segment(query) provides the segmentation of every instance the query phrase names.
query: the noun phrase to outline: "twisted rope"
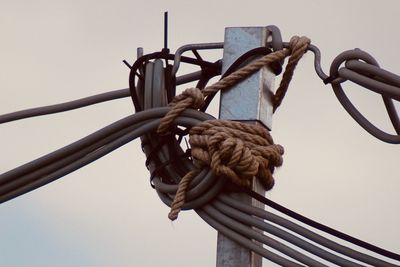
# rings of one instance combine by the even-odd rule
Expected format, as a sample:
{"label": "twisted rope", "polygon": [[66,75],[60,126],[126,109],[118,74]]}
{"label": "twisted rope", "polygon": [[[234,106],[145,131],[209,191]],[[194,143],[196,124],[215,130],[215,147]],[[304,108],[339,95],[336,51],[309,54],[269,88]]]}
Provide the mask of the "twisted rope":
{"label": "twisted rope", "polygon": [[[189,133],[189,140],[192,151],[192,156],[199,168],[188,173],[181,179],[174,199],[171,205],[171,210],[168,216],[171,220],[176,220],[185,200],[186,192],[191,180],[199,173],[199,169],[204,166],[210,166],[215,175],[228,178],[234,183],[240,186],[250,187],[253,176],[257,177],[267,191],[274,186],[273,172],[275,167],[282,166],[282,156],[284,151],[282,146],[274,144],[272,138],[266,129],[260,126],[231,121],[214,120],[204,122],[192,128]],[[174,120],[187,108],[200,109],[204,104],[205,97],[230,87],[254,73],[263,67],[270,64],[283,61],[286,57],[290,56],[288,63],[283,74],[281,82],[273,98],[274,112],[281,103],[287,91],[297,64],[307,49],[311,41],[306,37],[293,36],[288,47],[262,57],[227,76],[212,85],[201,90],[197,88],[186,89],[182,94],[176,96],[170,104],[172,108],[162,119],[157,131],[160,134],[165,134]]]}
{"label": "twisted rope", "polygon": [[168,215],[168,218],[172,221],[176,220],[178,217],[179,212],[180,212],[182,207],[185,202],[186,194],[187,189],[192,179],[198,175],[200,171],[199,170],[198,168],[187,173],[181,180],[179,184],[178,189],[176,193],[173,201],[171,205],[171,209]]}
{"label": "twisted rope", "polygon": [[282,76],[282,79],[280,84],[273,97],[273,101],[274,105],[273,110],[274,112],[280,105],[288,89],[289,85],[294,73],[294,71],[299,61],[302,57],[306,51],[311,41],[308,37],[302,37],[295,36],[290,39],[289,48],[291,52],[289,59],[284,72]]}
{"label": "twisted rope", "polygon": [[243,80],[263,67],[273,63],[283,61],[286,57],[290,56],[281,80],[280,84],[273,97],[274,111],[275,111],[282,101],[288,89],[288,87],[293,76],[297,64],[306,51],[308,46],[310,43],[310,39],[306,37],[293,36],[289,43],[289,47],[274,52],[264,56],[225,77],[217,82],[201,90],[197,88],[190,88],[185,90],[182,94],[178,95],[170,102],[169,106],[172,107],[171,111],[162,119],[158,128],[158,134],[165,134],[168,130],[171,124],[179,115],[183,111],[188,108],[193,108],[198,109],[204,106],[204,98],[217,92],[228,88]]}
{"label": "twisted rope", "polygon": [[192,157],[198,161],[200,166],[210,166],[214,173],[218,176],[229,178],[232,182],[240,186],[250,187],[252,179],[256,175],[266,190],[272,189],[274,182],[272,175],[274,167],[282,166],[282,156],[284,151],[282,146],[274,144],[272,138],[267,130],[262,126],[246,124],[234,121],[220,120],[204,121],[191,129],[189,141],[192,149]]}
{"label": "twisted rope", "polygon": [[250,187],[253,177],[257,177],[266,190],[270,190],[274,184],[274,179],[272,175],[275,167],[281,166],[283,161],[282,157],[284,150],[282,146],[274,144],[271,136],[267,130],[262,126],[225,120],[207,120],[193,127],[189,133],[189,142],[191,146],[191,154],[196,163],[196,169],[191,171],[184,176],[180,182],[168,216],[172,220],[177,219],[179,213],[185,201],[185,195],[191,180],[197,175],[202,167],[210,166],[214,174],[220,177],[228,178],[231,182],[239,186],[246,187]]}

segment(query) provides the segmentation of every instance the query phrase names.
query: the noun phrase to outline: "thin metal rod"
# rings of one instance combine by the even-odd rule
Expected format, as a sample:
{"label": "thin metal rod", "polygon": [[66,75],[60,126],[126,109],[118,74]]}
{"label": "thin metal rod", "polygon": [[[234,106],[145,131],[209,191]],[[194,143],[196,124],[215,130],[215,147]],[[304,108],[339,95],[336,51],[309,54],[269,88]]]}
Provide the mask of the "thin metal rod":
{"label": "thin metal rod", "polygon": [[164,13],[164,49],[168,49],[168,11],[167,11],[165,12]]}

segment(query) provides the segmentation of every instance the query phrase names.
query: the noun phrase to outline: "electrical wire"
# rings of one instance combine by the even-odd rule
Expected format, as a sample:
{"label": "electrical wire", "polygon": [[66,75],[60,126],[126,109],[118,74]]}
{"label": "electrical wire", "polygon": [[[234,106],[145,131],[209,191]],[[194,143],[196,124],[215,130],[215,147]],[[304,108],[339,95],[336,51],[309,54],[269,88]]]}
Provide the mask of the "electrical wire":
{"label": "electrical wire", "polygon": [[[251,197],[272,208],[286,215],[291,217],[312,227],[322,231],[336,237],[354,244],[381,255],[387,257],[400,261],[400,255],[386,250],[368,243],[336,230],[326,226],[299,214],[282,206],[277,203],[270,200],[251,190],[247,190],[246,193],[250,195]],[[337,250],[337,248],[334,249]]]}
{"label": "electrical wire", "polygon": [[[146,164],[151,174],[151,182],[160,198],[166,205],[170,206],[175,196],[179,182],[186,173],[196,168],[189,154],[181,148],[180,143],[187,130],[200,122],[215,118],[203,112],[194,110],[186,110],[175,121],[170,134],[160,137],[155,133],[160,120],[169,110],[166,106],[174,94],[179,78],[172,77],[171,66],[163,67],[161,59],[172,60],[175,56],[164,51],[150,54],[139,58],[131,68],[129,82],[130,88],[113,91],[59,104],[14,112],[0,116],[0,124],[16,120],[66,111],[124,97],[131,96],[135,105],[136,113],[115,122],[71,144],[11,170],[0,175],[0,203],[10,200],[43,186],[85,166],[137,138],[141,138],[143,150],[147,157]],[[281,216],[243,203],[226,193],[227,188],[234,188],[227,180],[215,176],[209,168],[204,168],[192,181],[187,192],[187,200],[182,209],[194,209],[205,221],[230,239],[268,259],[282,266],[325,266],[321,259],[340,266],[361,266],[365,263],[375,266],[396,266],[395,264],[349,248]],[[399,143],[400,122],[392,99],[399,99],[400,77],[380,69],[373,58],[358,51],[346,53],[333,61],[329,78],[320,67],[320,51],[314,46],[309,47],[316,55],[314,63],[318,74],[325,82],[331,83],[339,100],[360,125],[376,137],[386,142]],[[381,94],[393,125],[398,135],[392,135],[382,132],[370,123],[352,107],[340,86],[346,79],[360,84],[375,92]],[[400,261],[400,255],[372,245],[323,225],[285,208],[252,191],[246,190],[249,196],[303,223],[390,259]],[[221,72],[221,61],[212,62],[204,61],[196,51],[196,58],[180,57],[183,62],[200,66],[201,71],[182,76],[180,80],[182,83],[198,79],[198,88],[203,89],[210,79]],[[247,62],[270,51],[264,47],[252,50],[240,57],[223,75],[227,75]],[[271,45],[275,50],[285,46],[281,41],[279,30],[271,25],[269,29],[273,37]],[[285,256],[281,256],[271,251],[263,246],[277,250]],[[279,64],[273,68],[278,75],[282,66]],[[287,245],[271,236],[274,236],[291,244]],[[306,251],[314,256],[308,256],[297,249]],[[212,96],[206,99],[207,105],[212,100]],[[345,68],[337,69],[345,61]]]}
{"label": "electrical wire", "polygon": [[[292,221],[286,219],[271,212],[255,207],[244,204],[236,200],[225,195],[221,195],[217,199],[224,203],[228,204],[236,210],[239,210],[247,214],[261,218],[274,223],[300,235],[327,248],[360,261],[377,266],[381,266],[389,263],[377,259],[366,254],[351,249],[318,234]],[[361,243],[353,237],[343,234],[346,236],[334,234],[338,231],[331,228],[327,232],[326,230],[327,226],[320,224],[316,226],[314,221],[307,218],[292,211],[288,212],[287,209],[270,200],[264,201],[265,198],[256,197],[256,199],[262,203],[277,210],[290,217],[298,221],[346,241],[374,252],[383,256],[397,260],[399,260],[399,255],[380,248],[376,249],[377,247],[365,242]]]}
{"label": "electrical wire", "polygon": [[[96,160],[123,145],[148,132],[154,131],[157,127],[160,119],[165,115],[169,108],[161,108],[145,111],[129,116],[82,139],[62,149],[58,150],[26,164],[0,175],[0,182],[2,191],[0,195],[0,203],[6,201],[44,185],[80,168]],[[184,126],[192,126],[206,119],[210,119],[210,116],[205,116],[204,113],[189,111],[188,115],[183,115],[176,121]],[[79,150],[90,147],[90,151],[84,150],[85,154]],[[52,173],[47,173],[48,168],[52,170]],[[127,129],[125,134],[123,126]],[[73,161],[69,157],[73,156]],[[109,142],[104,144],[105,140]],[[46,170],[41,173],[40,170]]]}
{"label": "electrical wire", "polygon": [[[369,54],[359,49],[355,49],[346,51],[338,55],[331,64],[330,71],[330,76],[326,79],[330,82],[334,92],[339,101],[345,109],[358,124],[373,136],[387,143],[400,144],[400,122],[398,114],[394,105],[393,100],[400,101],[400,77],[394,74],[379,68],[378,62]],[[396,134],[390,134],[379,129],[363,116],[351,102],[346,95],[341,84],[347,80],[351,81],[381,95],[390,119],[395,129]],[[344,67],[340,67],[342,63],[346,63]]]}
{"label": "electrical wire", "polygon": [[[207,206],[201,206],[207,203],[212,206],[215,205],[220,205],[214,197],[221,194],[219,193],[219,189],[226,181],[217,180],[218,186],[217,185],[218,190],[212,186],[210,191],[205,191],[207,195],[212,196],[207,202],[202,196],[200,201],[192,200],[194,198],[192,190],[196,190],[199,183],[199,177],[207,175],[200,174],[191,183],[192,187],[187,194],[188,201],[184,205],[183,209],[195,209],[204,220],[214,227],[221,227],[221,225],[227,226],[230,229],[235,229],[236,234],[243,230],[243,226],[237,220],[227,217],[211,207]],[[316,262],[308,262],[307,259],[295,254],[290,249],[288,250],[282,248],[282,244],[278,244],[272,241],[265,236],[249,230],[249,233],[246,229],[245,233],[236,237],[241,244],[248,244],[246,239],[250,237],[270,246],[283,250],[286,255],[291,255],[295,260],[299,260],[309,266],[319,266],[320,263]],[[302,240],[296,239],[295,243],[297,245],[302,242],[303,246],[306,246],[311,253],[322,256],[322,258],[331,260],[332,262],[340,265],[341,266],[361,266],[360,264],[347,260],[346,259],[335,255],[315,246],[310,246],[310,244]],[[160,198],[166,205],[170,206],[174,197],[173,193],[177,191],[177,185],[172,185],[164,186],[162,180],[171,180],[170,178],[160,177],[162,175],[154,177],[154,186]],[[343,246],[335,246],[328,242],[330,248],[340,248],[345,255],[350,257],[355,255],[356,260],[363,260],[370,263],[378,263],[378,266],[392,266],[394,265],[375,258],[356,253],[352,250]],[[211,174],[205,178],[200,178],[209,181],[214,181]],[[173,164],[175,166],[183,164],[184,165],[187,163],[178,161]],[[235,200],[231,198],[227,202],[231,204]],[[263,255],[267,257],[271,257],[271,255]],[[188,166],[189,170],[194,167]],[[203,190],[209,187],[206,185]],[[205,192],[200,190],[197,192]],[[198,205],[200,202],[202,205]],[[202,85],[205,86],[204,82]]]}
{"label": "electrical wire", "polygon": [[[175,59],[175,55],[171,54],[168,54],[164,52],[155,52],[138,58],[131,68],[129,76],[129,86],[132,99],[136,112],[142,111],[143,108],[139,101],[136,89],[136,76],[140,76],[137,71],[147,62],[152,59],[160,58],[165,59],[171,59],[171,60]],[[217,76],[220,71],[220,63],[217,62],[213,63],[206,61],[192,58],[183,56],[181,56],[180,61],[191,64],[197,65],[203,68],[207,68],[210,72],[214,70]]]}
{"label": "electrical wire", "polygon": [[233,241],[246,248],[277,264],[281,266],[293,267],[304,266],[300,264],[285,258],[270,251],[255,243],[250,239],[243,236],[232,230],[228,227],[213,218],[208,214],[201,210],[196,211],[200,217],[219,232],[228,237]]}
{"label": "electrical wire", "polygon": [[71,101],[58,104],[28,109],[23,110],[6,114],[0,115],[0,124],[4,123],[23,119],[33,117],[63,112],[80,108],[108,101],[122,98],[126,97],[130,97],[130,93],[128,88],[124,89],[121,89],[99,94]]}
{"label": "electrical wire", "polygon": [[[213,204],[218,211],[226,215],[247,225],[269,233],[274,235],[286,241],[296,245],[301,248],[307,251],[314,253],[315,255],[332,262],[341,266],[359,266],[352,262],[342,258],[334,254],[322,249],[315,245],[279,228],[267,223],[260,219],[253,217],[253,213],[249,215],[239,211],[228,204],[220,203],[216,201]],[[317,263],[309,263],[307,259],[306,261],[299,260],[307,265],[313,264]],[[226,198],[227,203],[231,203],[231,199]]]}
{"label": "electrical wire", "polygon": [[[87,97],[57,104],[32,108],[27,109],[9,113],[0,115],[0,124],[6,123],[23,119],[40,116],[47,115],[69,111],[97,104],[104,102],[115,100],[128,97],[131,97],[130,90],[129,88],[125,88],[102,93]],[[193,81],[197,80],[203,77],[202,72],[201,71],[187,74],[176,78],[176,85],[184,84]],[[209,77],[207,81],[211,78],[217,74],[214,72],[210,72],[207,77]]]}
{"label": "electrical wire", "polygon": [[215,219],[223,223],[228,227],[238,233],[242,235],[262,243],[267,246],[279,251],[284,254],[308,266],[316,266],[320,267],[322,266],[326,266],[315,260],[280,242],[257,231],[248,225],[242,223],[236,219],[231,218],[227,216],[221,211],[216,209],[212,206],[206,206],[202,209],[209,214]]}

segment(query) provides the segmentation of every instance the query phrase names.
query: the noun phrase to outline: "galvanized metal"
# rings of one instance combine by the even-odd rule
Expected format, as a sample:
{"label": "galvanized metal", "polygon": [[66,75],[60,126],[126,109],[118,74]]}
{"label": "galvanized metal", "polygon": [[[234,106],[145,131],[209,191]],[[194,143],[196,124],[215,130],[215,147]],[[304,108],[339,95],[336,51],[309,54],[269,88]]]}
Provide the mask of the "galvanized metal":
{"label": "galvanized metal", "polygon": [[[265,67],[259,71],[240,83],[229,89],[221,92],[220,110],[219,119],[224,119],[244,121],[250,123],[260,123],[271,130],[272,124],[272,105],[271,96],[273,92],[275,75],[269,68]],[[269,33],[267,27],[233,27],[225,29],[224,49],[223,58],[222,73],[224,73],[235,60],[247,51],[257,47],[266,46]],[[219,233],[217,244],[217,267],[262,267],[262,258],[249,250],[242,247],[223,235]],[[251,198],[246,195],[237,192],[234,197],[239,199],[243,202],[259,205],[251,200]],[[266,193],[254,178],[253,185],[253,190],[263,194]]]}
{"label": "galvanized metal", "polygon": [[[272,125],[272,98],[271,98],[275,75],[268,67],[265,67],[247,79],[239,83],[233,88],[225,91],[221,94],[220,111],[220,118],[232,120],[255,121],[261,122],[265,126],[270,129]],[[236,27],[234,28],[226,28],[225,34],[222,72],[223,74],[235,60],[241,55],[254,48],[266,45],[269,31],[266,27]]]}

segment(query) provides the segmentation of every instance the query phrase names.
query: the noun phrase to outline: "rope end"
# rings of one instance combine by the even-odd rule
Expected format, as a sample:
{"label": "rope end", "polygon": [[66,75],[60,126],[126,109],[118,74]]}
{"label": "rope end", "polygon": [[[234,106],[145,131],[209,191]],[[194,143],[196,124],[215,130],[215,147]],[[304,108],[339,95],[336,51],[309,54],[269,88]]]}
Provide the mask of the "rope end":
{"label": "rope end", "polygon": [[171,210],[168,215],[168,217],[171,221],[175,221],[178,217],[178,216],[180,209],[179,211]]}

